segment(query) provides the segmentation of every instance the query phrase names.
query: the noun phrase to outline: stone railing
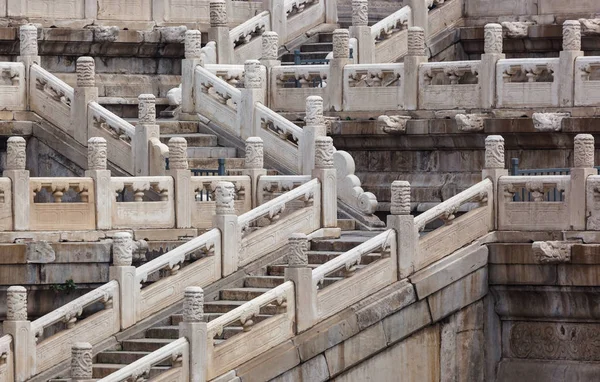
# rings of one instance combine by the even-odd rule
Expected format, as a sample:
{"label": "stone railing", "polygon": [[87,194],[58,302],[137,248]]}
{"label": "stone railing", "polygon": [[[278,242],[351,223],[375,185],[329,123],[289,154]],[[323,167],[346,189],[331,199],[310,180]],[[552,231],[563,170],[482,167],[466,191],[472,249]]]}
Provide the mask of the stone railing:
{"label": "stone railing", "polygon": [[194,83],[196,84],[195,101],[195,105],[202,105],[201,111],[203,115],[236,135],[240,135],[240,122],[238,116],[238,107],[241,101],[241,91],[233,87],[223,80],[207,70],[198,65],[195,70],[195,79]]}
{"label": "stone railing", "polygon": [[[540,59],[507,59],[499,60],[497,64],[496,75],[497,97],[497,107],[555,107],[559,106],[559,93],[558,74],[559,58],[542,58]],[[572,75],[569,79],[573,79]]]}
{"label": "stone railing", "polygon": [[463,17],[463,11],[464,1],[460,0],[425,0],[428,6],[427,19],[427,36],[429,40],[449,28],[457,26]]}
{"label": "stone railing", "polygon": [[266,11],[255,16],[234,28],[230,30],[230,42],[233,47],[233,63],[242,63],[250,59],[255,59],[259,58],[257,52],[261,52],[262,42],[262,34],[267,31],[270,31],[271,25],[270,13]]}
{"label": "stone railing", "polygon": [[258,204],[260,205],[267,201],[272,199],[284,193],[292,190],[310,181],[312,177],[307,175],[289,176],[281,176],[277,175],[275,176],[260,176],[257,187],[257,196]]}
{"label": "stone railing", "polygon": [[[278,20],[279,15],[275,13],[273,21],[274,25],[285,23],[285,33],[281,34],[281,29],[273,28],[280,36],[285,36],[282,41],[290,41],[322,23],[326,21],[327,17],[326,12],[326,6],[331,8],[330,4],[324,4],[328,1],[310,0],[283,0],[283,13],[284,19]],[[279,4],[273,6],[278,8]],[[274,4],[277,2],[271,2]]]}
{"label": "stone railing", "polygon": [[574,104],[578,106],[591,106],[600,104],[600,57],[578,57],[575,62],[574,95]]}
{"label": "stone railing", "polygon": [[347,65],[344,67],[343,84],[343,111],[395,110],[403,108],[404,64],[369,64],[367,65]]}
{"label": "stone railing", "polygon": [[2,62],[0,65],[0,90],[2,97],[3,107],[9,110],[13,110],[15,111],[27,109],[27,93],[28,95],[25,73],[25,67],[23,63],[19,62]]}
{"label": "stone railing", "polygon": [[226,82],[230,85],[236,88],[240,88],[244,87],[244,65],[222,64],[205,64],[204,68],[219,78]]}
{"label": "stone railing", "polygon": [[71,110],[74,97],[74,89],[55,76],[50,73],[37,64],[33,64],[29,70],[29,103],[30,109],[63,131],[74,137],[74,134],[71,117]]}
{"label": "stone railing", "polygon": [[419,109],[447,109],[465,107],[471,107],[479,103],[481,94],[480,93],[481,88],[478,81],[480,61],[459,61],[455,62],[429,63],[422,64],[419,68]]}
{"label": "stone railing", "polygon": [[[191,187],[194,192],[194,206],[192,209],[192,227],[203,229],[208,229],[212,228],[212,216],[214,216],[216,211],[216,197],[215,193],[219,182],[225,181],[234,184],[235,192],[235,198],[234,203],[236,215],[240,215],[252,209],[252,192],[260,192],[260,189],[253,190],[252,179],[248,176],[193,176],[191,179]],[[263,176],[259,176],[259,182],[262,180]],[[261,199],[258,204],[263,204]]]}
{"label": "stone railing", "polygon": [[381,63],[394,62],[399,58],[405,55],[408,51],[408,27],[412,26],[412,14],[410,6],[405,6],[394,13],[371,26],[371,35],[374,41],[374,63]]}
{"label": "stone railing", "polygon": [[0,338],[0,382],[12,382],[15,380],[14,369],[14,363],[13,340],[12,336],[8,335],[5,335]]}
{"label": "stone railing", "polygon": [[270,107],[275,110],[282,111],[294,111],[298,104],[304,104],[307,96],[318,96],[326,98],[326,88],[329,75],[329,65],[305,65],[287,66],[275,66],[270,69],[269,89],[271,98]]}

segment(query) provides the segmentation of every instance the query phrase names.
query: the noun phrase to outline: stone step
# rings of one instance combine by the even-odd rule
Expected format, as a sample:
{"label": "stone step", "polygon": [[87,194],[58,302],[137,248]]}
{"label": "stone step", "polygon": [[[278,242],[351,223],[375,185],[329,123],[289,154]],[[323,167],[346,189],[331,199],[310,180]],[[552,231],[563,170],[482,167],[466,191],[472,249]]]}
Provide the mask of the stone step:
{"label": "stone step", "polygon": [[[204,308],[205,313],[226,313],[246,303],[248,301],[238,301],[224,300],[222,301],[218,300],[205,303]],[[260,314],[269,315],[273,315],[277,313],[277,306],[270,304],[265,306],[260,309]]]}
{"label": "stone step", "polygon": [[224,289],[219,291],[220,300],[241,301],[249,301],[261,295],[270,290],[270,288],[256,288],[246,287],[244,288],[230,288]]}
{"label": "stone step", "polygon": [[[343,252],[323,251],[308,251],[308,262],[311,264],[323,264],[334,259],[344,253]],[[361,264],[370,264],[380,259],[381,255],[378,253],[372,253],[361,256]]]}
{"label": "stone step", "polygon": [[173,326],[157,326],[147,329],[145,333],[145,338],[150,339],[172,339],[174,340],[179,338],[179,326],[171,325]]}
{"label": "stone step", "polygon": [[[101,364],[118,364],[127,365],[132,363],[149,354],[151,352],[131,351],[106,351],[99,353],[96,357],[96,363]],[[172,363],[170,359],[167,359],[156,365],[159,366],[170,366]]]}
{"label": "stone step", "polygon": [[280,285],[284,282],[284,277],[280,276],[247,276],[244,280],[244,286],[251,288],[274,288]]}
{"label": "stone step", "polygon": [[318,34],[318,41],[321,43],[333,43],[333,33],[331,32],[324,32]]}
{"label": "stone step", "polygon": [[[160,127],[160,134],[173,134],[177,135],[186,134],[194,134],[198,132],[198,121],[181,121],[170,119],[157,118],[156,122]],[[138,122],[138,118],[123,118],[128,122],[135,126]]]}
{"label": "stone step", "polygon": [[139,339],[134,339],[124,340],[122,343],[122,347],[124,351],[133,351],[152,352],[172,342],[172,339],[162,339],[144,338]]}
{"label": "stone step", "polygon": [[237,150],[235,148],[227,147],[188,147],[187,151],[188,155],[188,158],[213,158],[217,159],[222,158],[236,158],[237,154]]}
{"label": "stone step", "polygon": [[305,44],[300,48],[301,52],[325,52],[325,51],[329,52],[333,51],[333,43],[327,42],[319,42],[317,43],[309,43]]}
{"label": "stone step", "polygon": [[351,249],[382,232],[378,231],[343,231],[339,239],[316,239],[311,242],[311,250],[316,251],[328,251],[345,252]]}
{"label": "stone step", "polygon": [[[218,158],[188,158],[189,168],[213,169],[218,169]],[[234,156],[225,158],[225,166],[226,170],[233,169],[242,169],[244,166],[244,158],[237,158]]]}
{"label": "stone step", "polygon": [[[284,275],[284,271],[287,265],[270,265],[267,267],[269,275],[277,275],[282,276]],[[345,277],[345,271],[342,267],[342,269],[336,271],[328,275],[327,274],[328,278],[332,278],[336,281]],[[308,264],[308,267],[312,268],[316,268],[323,264]],[[365,266],[363,263],[362,265],[358,265],[357,270],[364,268]]]}
{"label": "stone step", "polygon": [[[300,52],[300,56],[301,60],[302,60],[325,59],[330,52],[331,51],[314,51],[310,52]],[[281,61],[286,62],[294,62],[295,55],[293,52],[291,53],[284,54],[281,58]]]}
{"label": "stone step", "polygon": [[[127,365],[123,364],[119,365],[120,364],[102,364],[98,363],[93,365],[93,378],[103,378],[117,371]],[[153,366],[150,370],[148,377],[150,378],[155,377],[164,372],[170,368],[169,366]]]}
{"label": "stone step", "polygon": [[161,134],[160,137],[161,142],[167,144],[170,139],[174,137],[181,137],[186,139],[188,147],[217,147],[217,136],[210,134],[193,133],[191,134]]}
{"label": "stone step", "polygon": [[[183,318],[182,314],[175,314],[171,316],[171,321],[172,325],[179,325],[179,323],[183,321]],[[221,313],[204,313],[204,316],[207,322],[209,322],[221,316],[223,314]],[[272,317],[271,315],[267,315],[259,314],[259,315],[253,318],[254,322],[259,322],[264,320],[270,317]],[[238,322],[235,322],[230,325],[233,326],[239,326],[242,325]]]}
{"label": "stone step", "polygon": [[337,222],[337,226],[343,231],[351,231],[356,230],[356,221],[353,219],[338,219]]}

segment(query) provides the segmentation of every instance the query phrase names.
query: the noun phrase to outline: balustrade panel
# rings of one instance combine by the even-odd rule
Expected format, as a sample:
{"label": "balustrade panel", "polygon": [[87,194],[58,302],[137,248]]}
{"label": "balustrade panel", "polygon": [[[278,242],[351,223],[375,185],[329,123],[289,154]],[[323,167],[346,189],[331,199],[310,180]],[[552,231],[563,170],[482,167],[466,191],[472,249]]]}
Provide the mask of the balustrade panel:
{"label": "balustrade panel", "polygon": [[23,63],[3,62],[0,65],[0,101],[3,107],[7,110],[11,110],[15,111],[27,109],[27,91],[25,77],[25,68]]}
{"label": "balustrade panel", "polygon": [[344,111],[373,111],[396,110],[403,108],[404,64],[372,64],[364,65],[346,65],[344,68],[344,81],[343,85],[344,103]]}
{"label": "balustrade panel", "polygon": [[192,213],[192,224],[194,228],[207,229],[212,228],[216,207],[216,199],[215,194],[217,183],[224,181],[233,183],[235,187],[235,197],[234,206],[236,215],[240,215],[249,211],[252,209],[252,187],[250,177],[246,176],[204,176],[200,177],[191,177],[191,183],[195,201]]}
{"label": "balustrade panel", "polygon": [[51,123],[68,134],[72,135],[71,118],[71,107],[74,96],[74,89],[38,65],[34,63],[30,69],[30,74],[29,97],[31,110],[38,114]]}
{"label": "balustrade panel", "polygon": [[307,96],[319,96],[326,99],[326,92],[327,80],[329,76],[329,65],[297,65],[295,66],[276,66],[271,69],[271,77],[270,86],[271,102],[270,109],[277,111],[304,111]]}
{"label": "balustrade panel", "polygon": [[575,75],[574,79],[575,83],[574,106],[600,106],[600,57],[577,57],[575,64]]}
{"label": "balustrade panel", "polygon": [[420,65],[419,70],[419,105],[421,109],[434,109],[475,108],[479,106],[481,95],[481,86],[478,79],[480,61],[456,61],[454,62],[425,63]]}
{"label": "balustrade panel", "polygon": [[544,59],[507,59],[498,61],[496,71],[497,107],[547,107],[558,106],[558,78],[554,73],[558,70],[559,58],[546,58]]}

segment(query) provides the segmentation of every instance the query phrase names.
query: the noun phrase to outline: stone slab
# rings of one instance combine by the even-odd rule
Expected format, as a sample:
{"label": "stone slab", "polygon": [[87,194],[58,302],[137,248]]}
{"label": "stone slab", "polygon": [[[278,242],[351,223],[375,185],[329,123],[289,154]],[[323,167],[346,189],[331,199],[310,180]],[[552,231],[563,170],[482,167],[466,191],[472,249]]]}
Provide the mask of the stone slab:
{"label": "stone slab", "polygon": [[600,265],[590,264],[559,264],[557,267],[557,281],[558,285],[581,286],[600,286]]}
{"label": "stone slab", "polygon": [[277,376],[287,371],[296,366],[301,362],[295,344],[290,340],[252,359],[236,369],[236,374],[245,382],[258,382],[268,380]]}
{"label": "stone slab", "polygon": [[488,245],[489,255],[488,264],[538,264],[533,257],[532,247],[531,243],[493,243]]}
{"label": "stone slab", "polygon": [[0,264],[25,264],[27,260],[26,251],[26,245],[22,244],[0,244]]}
{"label": "stone slab", "polygon": [[325,359],[324,355],[318,355],[310,360],[281,375],[271,380],[273,382],[293,382],[300,381],[323,382],[329,380],[329,376],[326,359]]}
{"label": "stone slab", "polygon": [[52,243],[51,246],[55,253],[55,258],[54,263],[111,263],[111,253],[112,243],[108,242],[94,242],[92,243]]}
{"label": "stone slab", "polygon": [[359,329],[361,330],[408,306],[416,301],[416,294],[413,285],[406,280],[404,280],[385,288],[366,298],[350,308],[355,312]]}
{"label": "stone slab", "polygon": [[534,381],[557,382],[590,381],[596,381],[600,372],[600,365],[597,363],[589,363],[562,361],[541,361],[510,359],[506,359],[500,362],[496,381],[501,382],[530,382]]}
{"label": "stone slab", "polygon": [[422,328],[428,325],[432,322],[427,302],[426,300],[421,300],[410,305],[383,320],[383,326],[386,337],[387,344],[389,345],[397,342],[411,335]]}
{"label": "stone slab", "polygon": [[175,241],[180,240],[183,238],[193,238],[198,236],[198,229],[187,228],[189,229],[141,229],[133,230],[134,238],[136,240],[166,241]]}
{"label": "stone slab", "polygon": [[489,281],[490,285],[556,285],[558,278],[556,265],[536,265],[514,264],[489,264]]}

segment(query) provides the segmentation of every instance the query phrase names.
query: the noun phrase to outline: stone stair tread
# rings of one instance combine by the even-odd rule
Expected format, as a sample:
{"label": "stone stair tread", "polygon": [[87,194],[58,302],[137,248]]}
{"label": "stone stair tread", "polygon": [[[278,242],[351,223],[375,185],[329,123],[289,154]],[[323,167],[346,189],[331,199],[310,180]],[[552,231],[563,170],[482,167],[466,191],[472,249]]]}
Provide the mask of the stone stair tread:
{"label": "stone stair tread", "polygon": [[269,291],[271,288],[251,287],[240,287],[236,288],[225,288],[221,290],[236,291],[241,291],[256,292],[260,292],[264,293]]}

